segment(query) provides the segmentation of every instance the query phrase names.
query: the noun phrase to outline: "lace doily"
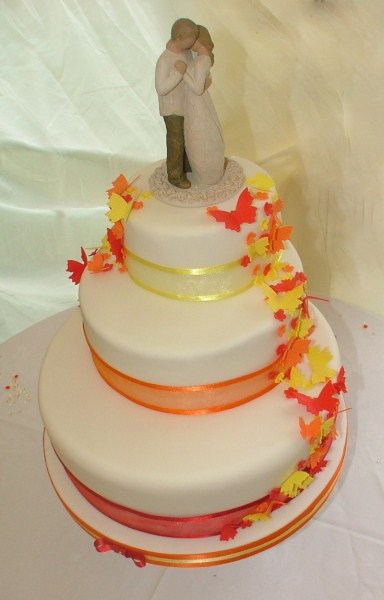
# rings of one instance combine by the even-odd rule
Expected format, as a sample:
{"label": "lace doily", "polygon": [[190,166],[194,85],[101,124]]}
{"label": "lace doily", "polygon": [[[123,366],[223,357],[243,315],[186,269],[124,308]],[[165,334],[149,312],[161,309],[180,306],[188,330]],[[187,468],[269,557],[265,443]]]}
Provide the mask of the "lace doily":
{"label": "lace doily", "polygon": [[153,172],[149,180],[151,192],[162,202],[176,206],[185,207],[191,207],[208,206],[222,202],[242,188],[244,181],[244,175],[241,166],[235,161],[230,159],[228,162],[222,178],[217,184],[211,185],[200,185],[194,184],[193,173],[188,173],[188,178],[191,182],[191,188],[184,190],[178,188],[169,183],[167,175],[166,164],[165,162]]}

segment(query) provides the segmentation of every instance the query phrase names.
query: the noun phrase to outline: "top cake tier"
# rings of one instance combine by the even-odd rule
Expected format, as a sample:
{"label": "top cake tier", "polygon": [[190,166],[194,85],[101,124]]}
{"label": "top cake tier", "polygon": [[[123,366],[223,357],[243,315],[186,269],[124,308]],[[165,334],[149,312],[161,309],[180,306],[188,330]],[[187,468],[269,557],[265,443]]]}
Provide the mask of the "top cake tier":
{"label": "top cake tier", "polygon": [[[197,198],[203,193],[205,206],[193,206],[188,199],[194,191],[179,192],[180,197],[184,193],[188,195],[185,206],[169,204],[165,195],[158,197],[150,193],[153,188],[153,173],[161,168],[161,163],[149,166],[138,176],[132,178],[132,187],[128,187],[127,198],[131,196],[138,198],[127,219],[123,221],[127,268],[130,275],[137,284],[155,293],[184,300],[216,300],[240,293],[251,286],[257,269],[271,262],[271,253],[277,257],[284,244],[278,238],[284,237],[278,215],[280,206],[273,180],[265,171],[250,161],[237,158],[230,160],[228,166],[229,171],[236,165],[237,184],[234,191],[233,180],[228,187],[224,186],[219,192],[216,185],[204,190],[196,190]],[[109,199],[113,207],[115,196]],[[284,228],[288,238],[290,228]]]}

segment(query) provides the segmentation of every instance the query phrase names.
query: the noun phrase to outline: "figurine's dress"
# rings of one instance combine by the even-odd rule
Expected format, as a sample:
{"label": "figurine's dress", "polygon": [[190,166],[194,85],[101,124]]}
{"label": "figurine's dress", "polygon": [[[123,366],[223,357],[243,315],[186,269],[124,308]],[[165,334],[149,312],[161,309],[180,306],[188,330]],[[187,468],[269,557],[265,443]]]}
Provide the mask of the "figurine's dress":
{"label": "figurine's dress", "polygon": [[189,65],[184,78],[186,99],[184,129],[186,150],[193,175],[193,182],[199,185],[211,185],[216,183],[222,178],[224,169],[224,143],[220,125],[214,105],[208,91],[204,89],[205,83],[210,74],[211,61],[209,56],[202,55],[195,58],[193,63]]}

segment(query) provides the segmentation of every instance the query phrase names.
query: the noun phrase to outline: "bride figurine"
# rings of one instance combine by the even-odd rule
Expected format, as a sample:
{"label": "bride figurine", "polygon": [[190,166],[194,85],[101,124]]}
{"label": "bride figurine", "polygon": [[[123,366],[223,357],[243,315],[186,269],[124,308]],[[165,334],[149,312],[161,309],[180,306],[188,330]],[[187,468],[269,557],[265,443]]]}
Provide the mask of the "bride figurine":
{"label": "bride figurine", "polygon": [[208,90],[211,81],[210,70],[214,60],[213,51],[214,45],[207,29],[199,24],[199,35],[191,49],[195,53],[193,61],[188,65],[183,77],[185,84],[185,109],[184,126],[185,146],[195,185],[203,186],[217,184],[223,176],[225,167],[224,143],[220,125],[216,111]]}

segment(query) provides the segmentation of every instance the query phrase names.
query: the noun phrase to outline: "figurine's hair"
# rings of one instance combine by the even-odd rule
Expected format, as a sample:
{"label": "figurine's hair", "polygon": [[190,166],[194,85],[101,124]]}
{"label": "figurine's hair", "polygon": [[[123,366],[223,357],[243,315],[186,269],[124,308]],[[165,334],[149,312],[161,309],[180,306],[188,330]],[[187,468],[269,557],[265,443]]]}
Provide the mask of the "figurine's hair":
{"label": "figurine's hair", "polygon": [[173,25],[171,31],[171,39],[178,39],[176,38],[182,39],[189,36],[197,38],[199,34],[199,30],[197,25],[191,20],[186,18],[179,18]]}
{"label": "figurine's hair", "polygon": [[198,25],[199,33],[198,37],[198,41],[202,43],[211,52],[214,46],[211,36],[207,28],[202,25]]}

